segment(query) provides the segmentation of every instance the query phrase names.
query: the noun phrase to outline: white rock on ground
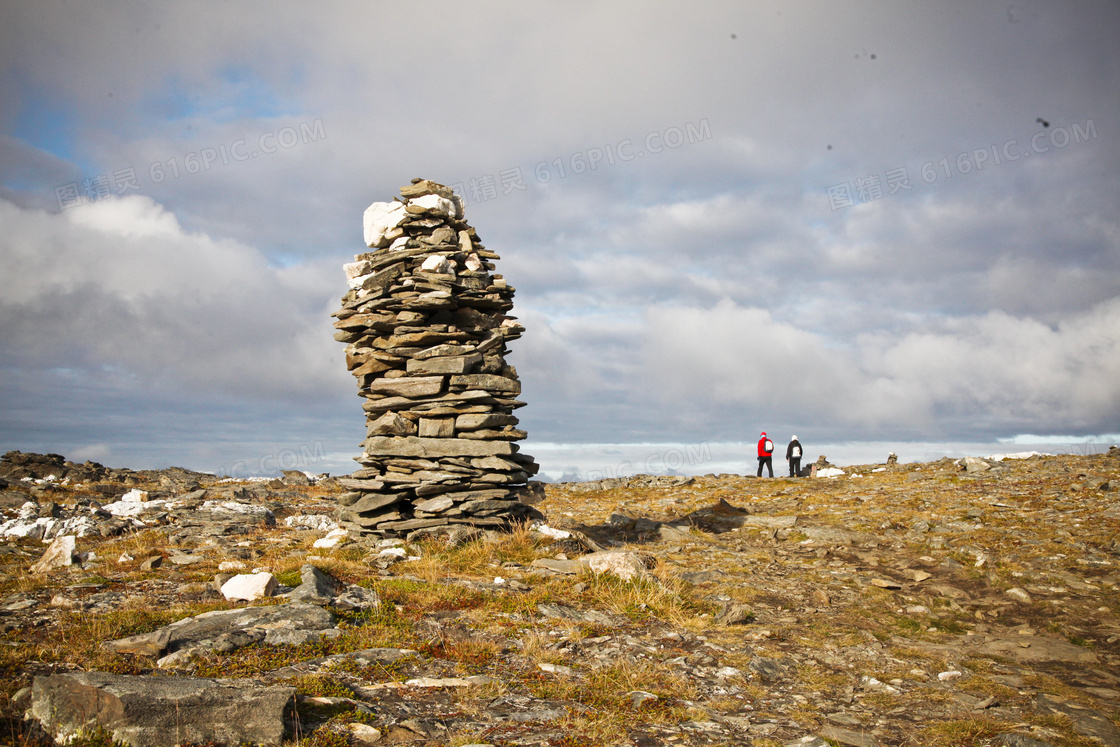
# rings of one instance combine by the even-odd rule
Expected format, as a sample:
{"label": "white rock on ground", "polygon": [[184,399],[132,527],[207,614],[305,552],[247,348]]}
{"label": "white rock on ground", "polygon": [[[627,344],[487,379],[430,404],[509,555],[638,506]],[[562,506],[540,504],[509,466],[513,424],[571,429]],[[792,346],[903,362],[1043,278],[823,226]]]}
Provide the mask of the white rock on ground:
{"label": "white rock on ground", "polygon": [[989,455],[985,459],[996,461],[1028,459],[1034,457],[1052,456],[1054,455],[1035,451],[1020,452]]}
{"label": "white rock on ground", "polygon": [[130,517],[137,516],[155,508],[166,505],[166,501],[159,500],[147,501],[132,500],[126,501],[122,500],[102,506],[103,510],[117,517]]}
{"label": "white rock on ground", "polygon": [[635,553],[620,551],[595,552],[579,559],[596,573],[611,573],[625,581],[651,577],[643,561]]}
{"label": "white rock on ground", "polygon": [[73,565],[76,546],[76,537],[71,535],[56,538],[51,544],[37,563],[30,568],[33,574],[43,573],[55,568]]}
{"label": "white rock on ground", "polygon": [[968,472],[981,472],[989,470],[991,467],[985,460],[977,457],[966,457],[963,459],[956,462],[961,465],[964,470]]}
{"label": "white rock on ground", "polygon": [[63,521],[54,518],[38,516],[38,505],[28,501],[20,508],[16,517],[0,524],[0,537],[27,537],[41,539],[46,541],[58,536],[71,535],[84,537],[94,532],[94,523],[88,516],[75,516]]}
{"label": "white rock on ground", "polygon": [[313,543],[313,547],[317,549],[327,549],[335,547],[341,544],[347,539],[349,534],[348,530],[340,528],[335,528],[329,532],[326,536],[319,539]]}
{"label": "white rock on ground", "polygon": [[277,580],[271,573],[260,572],[251,574],[240,574],[228,580],[221,588],[221,592],[227,600],[241,600],[252,601],[264,597],[273,596],[279,584]]}
{"label": "white rock on ground", "polygon": [[339,524],[328,516],[319,514],[302,514],[304,515],[287,516],[283,522],[284,526],[295,528],[299,528],[326,531],[332,531],[338,528]]}
{"label": "white rock on ground", "polygon": [[266,517],[272,516],[271,510],[263,506],[255,505],[233,501],[205,501],[198,509],[202,511],[208,511],[216,513],[227,513]]}
{"label": "white rock on ground", "polygon": [[554,528],[547,525],[542,525],[537,528],[538,532],[554,539],[566,539],[572,536],[569,531]]}
{"label": "white rock on ground", "polygon": [[347,731],[351,740],[358,745],[372,745],[379,742],[382,736],[382,732],[376,728],[357,722],[353,722],[345,725]]}
{"label": "white rock on ground", "polygon": [[25,537],[37,523],[38,518],[38,506],[36,502],[29,501],[22,504],[15,518],[11,519],[0,525],[0,536],[11,537]]}

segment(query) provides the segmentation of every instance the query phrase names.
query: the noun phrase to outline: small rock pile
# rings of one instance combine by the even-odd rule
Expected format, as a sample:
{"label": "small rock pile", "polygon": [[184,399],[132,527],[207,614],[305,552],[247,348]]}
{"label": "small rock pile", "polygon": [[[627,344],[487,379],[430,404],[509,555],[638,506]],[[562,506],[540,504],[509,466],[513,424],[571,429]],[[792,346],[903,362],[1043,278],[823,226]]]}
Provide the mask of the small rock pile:
{"label": "small rock pile", "polygon": [[342,526],[367,534],[389,537],[448,532],[463,526],[499,529],[534,512],[520,497],[538,468],[532,457],[520,453],[515,442],[526,437],[512,411],[526,404],[516,399],[521,387],[515,369],[505,363],[506,342],[518,338],[524,329],[508,313],[515,290],[493,272],[498,255],[485,249],[474,229],[464,221],[462,203],[448,187],[419,178],[403,188],[395,202],[372,204],[364,213],[364,239],[373,251],[357,255],[345,268],[350,288],[335,315],[336,339],[346,344],[346,365],[356,378],[367,415],[367,435],[359,461],[363,468],[338,482],[350,491],[343,496]]}

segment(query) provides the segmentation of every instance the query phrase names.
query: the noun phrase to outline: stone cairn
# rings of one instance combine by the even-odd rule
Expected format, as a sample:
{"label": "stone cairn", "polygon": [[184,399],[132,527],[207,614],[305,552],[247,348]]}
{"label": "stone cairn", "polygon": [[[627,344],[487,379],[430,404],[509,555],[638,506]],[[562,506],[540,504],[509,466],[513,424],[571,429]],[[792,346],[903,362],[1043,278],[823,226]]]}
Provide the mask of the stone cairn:
{"label": "stone cairn", "polygon": [[410,538],[462,529],[502,529],[538,513],[520,499],[528,494],[528,478],[539,469],[531,456],[520,453],[516,441],[526,437],[512,411],[522,405],[517,371],[505,362],[508,341],[518,338],[524,329],[509,314],[515,289],[493,272],[498,255],[485,249],[474,229],[464,221],[462,202],[447,186],[416,178],[393,202],[372,204],[364,213],[364,239],[370,249],[345,266],[349,287],[335,316],[336,339],[346,344],[346,365],[356,378],[367,416],[367,433],[357,471],[338,482],[350,491],[343,495],[342,525],[367,535]]}

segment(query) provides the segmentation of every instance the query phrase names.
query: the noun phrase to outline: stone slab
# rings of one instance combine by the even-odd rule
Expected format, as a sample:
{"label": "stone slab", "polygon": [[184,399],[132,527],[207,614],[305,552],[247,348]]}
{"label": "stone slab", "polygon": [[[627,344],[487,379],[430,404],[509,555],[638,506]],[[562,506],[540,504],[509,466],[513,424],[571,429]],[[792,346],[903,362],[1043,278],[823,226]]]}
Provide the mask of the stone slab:
{"label": "stone slab", "polygon": [[415,354],[413,357],[418,360],[423,360],[431,358],[449,356],[463,356],[470,355],[475,353],[475,348],[468,345],[441,344],[429,348]]}
{"label": "stone slab", "polygon": [[980,654],[998,656],[1024,662],[1045,662],[1052,661],[1087,664],[1098,663],[1098,656],[1093,651],[1058,639],[1039,636],[1028,636],[1018,635],[1013,638],[991,638],[977,648]]}
{"label": "stone slab", "polygon": [[417,529],[446,525],[450,522],[445,518],[431,518],[429,519],[414,519],[386,522],[378,525],[378,528],[396,532],[405,532]]}
{"label": "stone slab", "polygon": [[481,362],[482,356],[478,354],[469,354],[471,355],[431,357],[423,359],[410,358],[406,365],[406,369],[409,374],[465,374]]}
{"label": "stone slab", "polygon": [[465,375],[451,376],[450,383],[452,387],[468,389],[477,389],[494,392],[499,392],[514,395],[520,394],[521,384],[517,380],[491,374],[467,374]]}
{"label": "stone slab", "polygon": [[501,500],[499,496],[508,496],[508,491],[504,490],[478,491],[494,494],[493,498],[464,502],[459,507],[464,514],[471,515],[493,515],[499,513],[511,513],[523,507],[517,500]]}
{"label": "stone slab", "polygon": [[1109,747],[1120,747],[1120,731],[1105,713],[1059,697],[1042,694],[1036,699],[1036,708],[1043,713],[1065,715],[1071,719],[1073,730],[1081,736]]}
{"label": "stone slab", "polygon": [[365,496],[349,506],[349,510],[355,513],[364,513],[381,509],[398,502],[401,498],[400,494],[395,493],[387,494],[378,494],[374,493]]}
{"label": "stone slab", "polygon": [[386,522],[399,521],[405,519],[404,515],[398,511],[391,511],[393,512],[380,513],[372,515],[361,515],[350,512],[344,512],[342,515],[343,522],[350,522],[361,528],[367,528],[374,527]]}
{"label": "stone slab", "polygon": [[879,747],[880,744],[876,738],[870,734],[826,725],[819,730],[819,735],[827,739],[852,747]]}
{"label": "stone slab", "polygon": [[420,405],[440,404],[447,405],[459,403],[488,404],[499,403],[489,393],[481,391],[473,391],[469,390],[462,392],[446,392],[428,397],[407,398],[403,397],[385,397],[381,399],[369,400],[363,404],[363,410],[368,413],[379,412],[390,410],[405,410]]}
{"label": "stone slab", "polygon": [[394,456],[428,458],[451,457],[457,456],[470,457],[501,456],[513,454],[515,449],[509,441],[492,442],[454,438],[435,438],[374,436],[367,438],[363,445],[365,454],[371,456],[389,455]]}
{"label": "stone slab", "polygon": [[376,491],[385,487],[384,481],[377,479],[366,479],[338,478],[337,482],[339,486],[347,490]]}
{"label": "stone slab", "polygon": [[498,413],[470,413],[457,416],[455,423],[455,427],[460,430],[488,429],[498,427],[517,425],[519,421],[516,416]]}
{"label": "stone slab", "polygon": [[456,504],[451,496],[445,495],[441,495],[431,498],[417,501],[413,503],[414,510],[434,514],[449,510]]}
{"label": "stone slab", "polygon": [[121,675],[98,672],[84,672],[37,677],[33,680],[31,713],[60,744],[81,732],[102,728],[117,740],[133,747],[170,747],[174,745],[202,743],[280,745],[284,736],[284,714],[294,699],[295,689],[287,686],[262,686],[252,681],[194,678]]}
{"label": "stone slab", "polygon": [[449,438],[455,435],[455,418],[420,418],[418,430],[418,435],[423,438]]}
{"label": "stone slab", "polygon": [[515,461],[509,461],[496,457],[487,457],[479,459],[474,459],[470,462],[472,466],[483,470],[493,470],[511,472],[522,471],[522,466]]}
{"label": "stone slab", "polygon": [[440,376],[431,376],[429,377],[406,377],[390,379],[378,379],[370,383],[369,387],[370,391],[381,394],[411,398],[416,397],[425,397],[439,394],[443,387],[444,378]]}
{"label": "stone slab", "polygon": [[795,526],[797,522],[797,516],[777,516],[749,515],[742,519],[743,525],[748,526],[779,529],[784,528],[790,528]]}
{"label": "stone slab", "polygon": [[122,653],[155,656],[188,648],[207,640],[215,640],[229,633],[251,629],[265,630],[279,627],[316,631],[333,627],[333,618],[330,613],[317,606],[299,603],[291,603],[286,605],[254,607],[230,610],[218,610],[183,619],[157,630],[107,642],[102,645],[108,650]]}

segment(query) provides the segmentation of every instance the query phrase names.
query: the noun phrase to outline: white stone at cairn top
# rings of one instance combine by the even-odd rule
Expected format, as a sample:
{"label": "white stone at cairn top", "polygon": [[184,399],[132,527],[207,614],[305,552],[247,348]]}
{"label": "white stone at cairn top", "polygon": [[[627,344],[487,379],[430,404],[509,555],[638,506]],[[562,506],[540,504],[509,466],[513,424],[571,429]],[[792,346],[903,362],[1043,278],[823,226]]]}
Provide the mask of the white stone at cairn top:
{"label": "white stone at cairn top", "polygon": [[380,244],[386,233],[400,225],[404,220],[407,214],[403,203],[397,202],[388,203],[384,202],[375,202],[366,209],[363,216],[364,239],[367,246],[375,247]]}

